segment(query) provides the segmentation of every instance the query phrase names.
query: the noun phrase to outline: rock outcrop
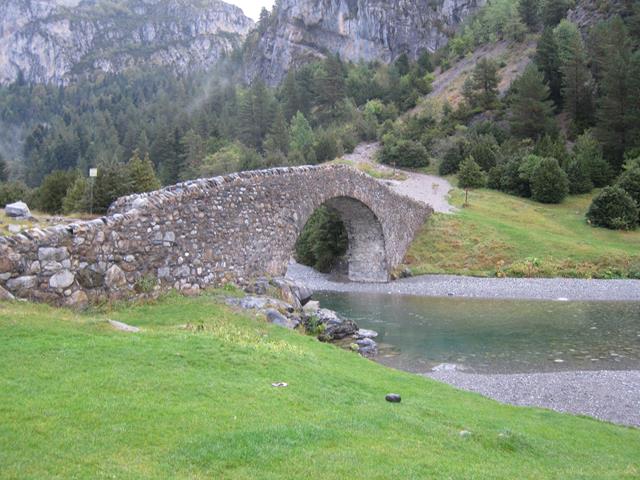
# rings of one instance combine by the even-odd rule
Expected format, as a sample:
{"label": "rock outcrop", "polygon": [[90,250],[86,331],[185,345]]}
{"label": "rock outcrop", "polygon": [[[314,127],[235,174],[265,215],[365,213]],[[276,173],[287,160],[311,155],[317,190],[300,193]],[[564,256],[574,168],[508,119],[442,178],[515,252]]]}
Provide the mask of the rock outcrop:
{"label": "rock outcrop", "polygon": [[0,0],[0,84],[10,83],[20,78],[30,82],[67,83],[78,75],[97,72],[117,73],[131,67],[146,65],[167,66],[179,72],[211,66],[225,54],[241,44],[254,22],[244,15],[241,9],[218,0],[124,0],[117,2],[106,2],[83,0],[78,3],[71,0],[64,5],[54,0]]}
{"label": "rock outcrop", "polygon": [[424,49],[433,51],[446,44],[449,36],[466,16],[475,11],[486,0],[281,0],[266,26],[261,25],[248,39],[245,76],[249,79],[259,76],[272,85],[279,83],[290,67],[306,63],[311,59],[322,57],[327,53],[339,53],[343,59],[352,61],[365,60],[391,61],[404,52],[415,59]]}

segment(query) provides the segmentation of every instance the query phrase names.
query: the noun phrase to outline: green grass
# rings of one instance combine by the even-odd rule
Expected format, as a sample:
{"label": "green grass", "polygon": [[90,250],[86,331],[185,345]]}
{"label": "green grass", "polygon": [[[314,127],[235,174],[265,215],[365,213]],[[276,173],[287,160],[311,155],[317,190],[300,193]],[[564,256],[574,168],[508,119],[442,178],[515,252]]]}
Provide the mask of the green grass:
{"label": "green grass", "polygon": [[[0,303],[0,478],[98,478],[333,479],[426,479],[559,479],[623,479],[640,477],[640,431],[543,410],[507,406],[413,375],[391,370],[337,348],[229,311],[210,296],[190,299],[172,295],[154,304],[122,307],[106,313],[78,314],[45,306],[22,303]],[[128,334],[112,330],[106,322],[107,317],[142,327],[142,333]],[[388,404],[383,397],[390,391],[403,395],[402,404]],[[289,382],[289,388],[277,389],[270,386],[277,381]],[[464,429],[472,433],[467,438],[459,435]]]}
{"label": "green grass", "polygon": [[454,189],[451,200],[461,210],[455,215],[434,215],[417,237],[407,256],[407,263],[415,274],[442,273],[484,276],[516,276],[602,278],[640,278],[640,232],[622,232],[590,227],[586,222],[585,215],[593,195],[572,196],[559,205],[547,205],[489,190],[471,191],[469,206],[462,208],[465,193]]}

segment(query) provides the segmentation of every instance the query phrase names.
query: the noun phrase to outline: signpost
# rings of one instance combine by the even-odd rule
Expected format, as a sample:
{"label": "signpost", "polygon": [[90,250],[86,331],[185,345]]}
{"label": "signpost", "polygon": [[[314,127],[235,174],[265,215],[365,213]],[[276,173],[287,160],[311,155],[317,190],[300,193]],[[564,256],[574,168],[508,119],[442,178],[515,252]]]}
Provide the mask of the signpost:
{"label": "signpost", "polygon": [[93,189],[94,179],[97,177],[98,173],[98,169],[96,168],[90,168],[89,170],[90,184],[90,213],[92,216],[93,212]]}

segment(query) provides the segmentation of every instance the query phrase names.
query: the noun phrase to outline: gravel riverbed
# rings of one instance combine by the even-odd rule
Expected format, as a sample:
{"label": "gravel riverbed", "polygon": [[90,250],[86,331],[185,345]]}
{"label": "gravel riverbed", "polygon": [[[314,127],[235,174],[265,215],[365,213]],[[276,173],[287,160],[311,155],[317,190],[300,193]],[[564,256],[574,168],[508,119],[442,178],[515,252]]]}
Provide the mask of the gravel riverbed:
{"label": "gravel riverbed", "polygon": [[311,268],[295,263],[291,263],[287,275],[290,279],[303,284],[315,291],[325,291],[443,297],[502,299],[578,301],[640,301],[640,280],[603,280],[559,279],[482,278],[443,275],[428,275],[398,280],[390,283],[376,284],[353,283],[336,279],[330,275],[319,273]]}
{"label": "gravel riverbed", "polygon": [[[516,374],[478,374],[461,371],[446,370],[424,373],[429,377],[462,389],[475,392],[504,403],[515,405],[540,407],[568,413],[592,416],[598,419],[631,426],[640,427],[640,371],[584,371]],[[384,284],[362,284],[336,280],[332,276],[320,273],[308,267],[293,263],[289,267],[288,277],[305,285],[313,291],[323,291],[463,298],[509,299],[560,301],[640,301],[640,280],[522,279],[502,279],[462,277],[439,275],[415,277]]]}

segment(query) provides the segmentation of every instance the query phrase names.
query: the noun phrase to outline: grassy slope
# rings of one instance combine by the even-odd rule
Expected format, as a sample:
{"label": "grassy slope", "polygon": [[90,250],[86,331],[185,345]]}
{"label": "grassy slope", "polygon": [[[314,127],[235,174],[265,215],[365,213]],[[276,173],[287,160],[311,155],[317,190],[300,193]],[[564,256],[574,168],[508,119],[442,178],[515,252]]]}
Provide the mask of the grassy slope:
{"label": "grassy slope", "polygon": [[[615,277],[635,276],[640,273],[640,232],[619,232],[590,227],[585,220],[585,214],[591,201],[592,195],[572,196],[559,205],[546,205],[488,190],[481,190],[470,193],[470,205],[453,216],[435,215],[421,232],[408,253],[407,262],[415,273],[446,273],[495,276],[498,271],[514,276]],[[464,200],[462,191],[457,190],[452,193],[452,203],[460,208]],[[499,262],[505,262],[501,268]]]}
{"label": "grassy slope", "polygon": [[[640,431],[541,410],[505,406],[410,374],[394,371],[313,339],[234,314],[205,296],[195,299],[171,297],[154,304],[112,311],[110,317],[144,327],[141,334],[128,334],[110,330],[103,314],[82,314],[22,303],[0,303],[0,478],[319,478],[326,479],[447,478],[474,479],[497,478],[576,478],[619,479],[640,477]],[[403,394],[402,404],[385,403],[384,394],[393,391]],[[275,381],[289,381],[289,388],[275,389],[269,385]],[[186,323],[205,326],[202,330],[178,328]],[[468,438],[460,435],[462,430],[473,432]]]}

